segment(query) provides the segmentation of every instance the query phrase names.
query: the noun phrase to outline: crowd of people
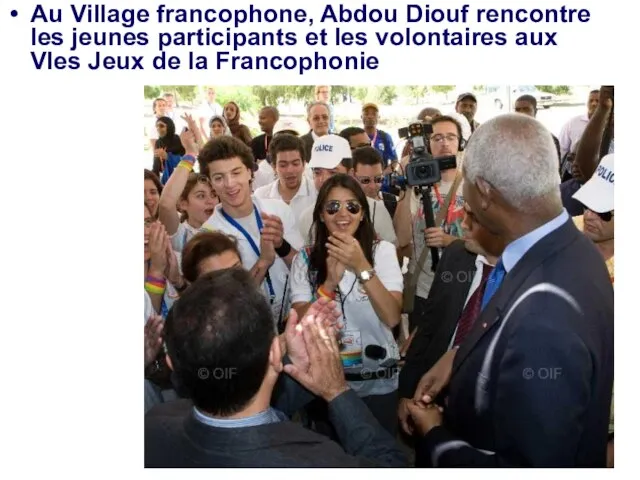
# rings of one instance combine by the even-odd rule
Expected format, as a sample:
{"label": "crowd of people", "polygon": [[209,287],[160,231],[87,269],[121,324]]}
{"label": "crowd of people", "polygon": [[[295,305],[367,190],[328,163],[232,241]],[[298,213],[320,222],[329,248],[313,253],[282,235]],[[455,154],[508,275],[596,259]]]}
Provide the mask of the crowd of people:
{"label": "crowd of people", "polygon": [[329,86],[318,86],[307,108],[308,132],[280,119],[277,106],[265,106],[259,113],[260,135],[252,138],[234,101],[220,107],[210,88],[206,112],[174,118],[171,95],[154,101],[156,136],[152,138],[153,168],[144,172],[145,408],[145,466],[150,467],[323,467],[363,466],[472,467],[613,467],[614,89],[606,85],[590,93],[585,114],[569,120],[557,138],[536,120],[536,98],[525,94],[514,102],[514,113],[500,115],[481,124],[476,121],[477,101],[473,93],[461,94],[449,115],[427,106],[415,118],[423,133],[397,154],[389,134],[378,128],[380,110],[375,103],[362,105],[362,124],[336,131]]}

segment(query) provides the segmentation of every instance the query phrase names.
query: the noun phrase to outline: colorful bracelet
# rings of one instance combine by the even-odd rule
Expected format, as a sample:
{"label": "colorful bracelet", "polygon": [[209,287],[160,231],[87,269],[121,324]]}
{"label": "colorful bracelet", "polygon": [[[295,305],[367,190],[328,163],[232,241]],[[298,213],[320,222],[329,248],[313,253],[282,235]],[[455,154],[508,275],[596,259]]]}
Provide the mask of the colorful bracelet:
{"label": "colorful bracelet", "polygon": [[334,300],[336,297],[336,293],[334,292],[330,293],[326,292],[322,286],[320,286],[317,290],[318,295],[321,297],[328,298],[332,300]]}
{"label": "colorful bracelet", "polygon": [[192,172],[194,167],[193,164],[187,161],[183,160],[182,160],[178,163],[177,168],[181,167],[184,168],[190,172]]}
{"label": "colorful bracelet", "polygon": [[193,155],[187,154],[181,157],[181,161],[184,161],[191,164],[193,166],[195,163],[196,159]]}
{"label": "colorful bracelet", "polygon": [[159,278],[148,275],[145,282],[145,289],[148,293],[155,294],[163,294],[166,289],[166,279],[162,278]]}

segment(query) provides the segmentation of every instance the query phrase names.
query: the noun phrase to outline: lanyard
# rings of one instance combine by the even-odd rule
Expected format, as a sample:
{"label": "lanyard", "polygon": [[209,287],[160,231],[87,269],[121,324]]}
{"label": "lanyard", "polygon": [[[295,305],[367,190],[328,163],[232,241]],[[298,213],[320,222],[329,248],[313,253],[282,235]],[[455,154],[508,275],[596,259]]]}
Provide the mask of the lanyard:
{"label": "lanyard", "polygon": [[344,331],[348,331],[347,324],[347,319],[345,309],[345,301],[350,294],[353,290],[357,281],[357,277],[352,284],[347,294],[343,296],[342,291],[339,285],[336,290],[341,305],[341,309],[343,320],[343,327]]}
{"label": "lanyard", "polygon": [[[249,243],[255,254],[259,257],[260,255],[260,251],[254,240],[244,228],[234,219],[221,209],[221,212],[224,218],[235,228],[242,234]],[[275,293],[268,271],[266,272],[265,279],[269,291],[270,301],[272,304],[275,299]],[[256,206],[254,204],[254,212],[259,232],[263,227],[262,221],[260,215]]]}
{"label": "lanyard", "polygon": [[378,136],[378,131],[376,128],[375,134],[372,140],[371,141],[371,145],[374,149],[375,148],[375,144]]}
{"label": "lanyard", "polygon": [[265,132],[264,142],[265,154],[265,159],[268,153],[268,149],[269,145],[268,140],[268,136]]}

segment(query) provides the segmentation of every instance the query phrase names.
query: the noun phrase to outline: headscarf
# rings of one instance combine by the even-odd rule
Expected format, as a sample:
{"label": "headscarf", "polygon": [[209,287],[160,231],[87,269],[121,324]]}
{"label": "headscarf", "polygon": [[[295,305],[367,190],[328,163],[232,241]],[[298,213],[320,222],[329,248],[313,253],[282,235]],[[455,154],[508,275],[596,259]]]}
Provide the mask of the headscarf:
{"label": "headscarf", "polygon": [[224,131],[224,135],[230,136],[231,132],[224,117],[221,115],[214,115],[209,121],[209,126],[210,130],[214,121],[218,121],[223,125]]}
{"label": "headscarf", "polygon": [[165,116],[157,119],[156,123],[160,122],[166,125],[166,134],[158,139],[155,144],[155,149],[164,148],[167,153],[183,156],[186,153],[179,136],[176,133],[176,129],[175,124],[171,118]]}
{"label": "headscarf", "polygon": [[235,106],[236,110],[236,115],[234,119],[228,119],[225,115],[225,119],[229,127],[230,131],[233,136],[237,136],[238,132],[239,132],[241,127],[240,122],[240,109],[237,103],[233,101],[229,101],[225,106],[230,104]]}

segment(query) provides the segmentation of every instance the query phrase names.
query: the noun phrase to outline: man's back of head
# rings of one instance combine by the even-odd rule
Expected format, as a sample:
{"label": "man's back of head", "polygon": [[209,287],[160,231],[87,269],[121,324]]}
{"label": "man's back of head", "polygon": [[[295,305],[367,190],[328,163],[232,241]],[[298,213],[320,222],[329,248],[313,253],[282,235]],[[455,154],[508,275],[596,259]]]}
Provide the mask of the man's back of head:
{"label": "man's back of head", "polygon": [[268,369],[270,349],[275,335],[271,311],[262,293],[257,290],[249,273],[242,269],[228,269],[203,275],[186,290],[170,311],[165,324],[165,341],[173,369],[195,405],[199,410],[215,416],[228,416],[243,410],[259,391]]}
{"label": "man's back of head", "polygon": [[557,151],[549,131],[538,121],[531,117],[519,114],[506,114],[495,117],[477,128],[465,149],[464,172],[466,182],[476,183],[481,178],[498,191],[507,203],[516,210],[526,213],[533,203],[542,200],[552,203],[559,203],[560,199]]}

